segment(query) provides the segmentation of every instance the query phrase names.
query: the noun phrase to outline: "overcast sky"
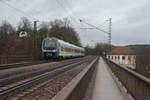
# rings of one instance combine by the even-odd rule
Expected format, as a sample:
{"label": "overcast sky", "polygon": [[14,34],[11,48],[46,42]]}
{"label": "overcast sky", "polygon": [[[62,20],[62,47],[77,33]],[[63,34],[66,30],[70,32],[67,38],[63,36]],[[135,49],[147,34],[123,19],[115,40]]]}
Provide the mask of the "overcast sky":
{"label": "overcast sky", "polygon": [[[109,25],[107,20],[112,17],[112,44],[117,45],[141,44],[150,44],[150,10],[150,0],[56,0],[4,0],[0,0],[0,21],[5,20],[9,21],[12,25],[16,26],[22,16],[24,16],[28,18],[32,21],[36,19],[40,21],[39,23],[43,21],[52,21],[55,19],[62,19],[66,17],[70,19],[73,26],[78,33],[80,37],[81,41],[84,46],[88,44],[93,45],[98,42],[108,42],[108,35],[95,29],[90,29],[84,30],[79,28],[89,28],[91,27],[87,25],[79,22],[79,19],[82,19],[88,23],[97,26],[101,26],[98,28],[108,31],[108,25]],[[25,14],[21,13],[24,12]]]}

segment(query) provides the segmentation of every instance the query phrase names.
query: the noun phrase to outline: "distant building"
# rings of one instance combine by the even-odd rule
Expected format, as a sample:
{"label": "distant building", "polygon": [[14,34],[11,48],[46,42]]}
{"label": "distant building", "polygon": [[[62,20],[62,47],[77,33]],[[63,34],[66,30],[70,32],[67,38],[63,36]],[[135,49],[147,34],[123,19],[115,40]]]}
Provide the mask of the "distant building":
{"label": "distant building", "polygon": [[127,65],[127,67],[135,68],[136,64],[135,63],[136,56],[134,51],[127,47],[118,47],[110,51],[107,55],[107,59],[108,59],[116,63],[120,64]]}
{"label": "distant building", "polygon": [[27,32],[23,31],[19,33],[19,37],[27,37],[28,36]]}

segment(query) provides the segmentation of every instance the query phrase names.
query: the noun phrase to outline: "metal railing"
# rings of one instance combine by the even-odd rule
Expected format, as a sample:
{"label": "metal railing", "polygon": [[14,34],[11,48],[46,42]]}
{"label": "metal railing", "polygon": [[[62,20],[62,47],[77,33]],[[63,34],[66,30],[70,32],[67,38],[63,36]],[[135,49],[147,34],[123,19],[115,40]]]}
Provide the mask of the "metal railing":
{"label": "metal railing", "polygon": [[105,58],[105,60],[108,65],[112,71],[122,84],[126,89],[128,94],[129,93],[135,100],[150,100],[150,79],[134,71],[132,71],[132,70],[122,66],[111,61]]}
{"label": "metal railing", "polygon": [[22,61],[26,61],[33,60],[33,58],[32,57],[24,56],[0,56],[0,64],[3,64],[14,63]]}

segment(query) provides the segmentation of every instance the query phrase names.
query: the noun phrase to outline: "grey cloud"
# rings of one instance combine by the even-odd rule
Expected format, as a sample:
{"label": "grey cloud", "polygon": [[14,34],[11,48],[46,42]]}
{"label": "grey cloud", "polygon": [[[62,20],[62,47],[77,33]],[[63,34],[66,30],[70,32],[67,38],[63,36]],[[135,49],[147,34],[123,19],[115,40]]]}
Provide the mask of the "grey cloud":
{"label": "grey cloud", "polygon": [[[53,20],[57,18],[61,18],[67,17],[72,16],[76,22],[72,21],[71,22],[75,29],[78,33],[80,37],[83,44],[85,45],[90,44],[92,45],[97,42],[107,42],[108,36],[108,35],[96,30],[82,30],[79,28],[84,27],[90,27],[80,22],[79,23],[78,19],[83,19],[92,24],[96,26],[98,26],[102,24],[105,20],[111,17],[112,17],[112,43],[116,45],[124,45],[142,43],[150,43],[150,33],[149,35],[150,30],[149,25],[150,27],[150,16],[149,12],[150,6],[150,1],[148,0],[91,0],[93,1],[85,0],[59,0],[64,6],[68,11],[68,12],[64,11],[64,9],[60,7],[56,1],[54,0],[18,0],[7,0],[8,3],[17,8],[21,10],[29,15],[34,17],[38,19],[42,22],[43,21],[48,21]],[[8,7],[0,2],[0,21],[5,20],[7,20],[13,24],[16,25],[21,17],[24,16],[18,12]],[[108,24],[105,24],[105,29],[108,28]],[[34,19],[30,18],[28,19],[32,20]],[[93,41],[95,42],[90,42]]]}

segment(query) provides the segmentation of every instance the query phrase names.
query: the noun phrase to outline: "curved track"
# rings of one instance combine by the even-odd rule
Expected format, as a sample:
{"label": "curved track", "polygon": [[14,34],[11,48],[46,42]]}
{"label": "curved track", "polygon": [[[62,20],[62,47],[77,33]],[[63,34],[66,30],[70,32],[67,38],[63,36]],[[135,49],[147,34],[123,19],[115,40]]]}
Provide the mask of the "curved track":
{"label": "curved track", "polygon": [[13,95],[11,94],[21,91],[19,90],[23,90],[35,84],[37,84],[43,81],[48,80],[48,79],[53,77],[57,75],[73,68],[79,65],[88,61],[90,61],[94,59],[94,57],[84,57],[86,58],[79,59],[75,61],[70,62],[66,64],[58,65],[54,67],[47,69],[37,71],[39,72],[34,72],[18,76],[9,78],[10,79],[1,80],[0,82],[2,83],[0,84],[7,85],[15,81],[12,80],[16,80],[19,81],[25,77],[29,76],[35,74],[35,76],[25,81],[22,81],[21,83],[10,86],[4,89],[1,89],[0,92],[0,100],[2,100],[6,98],[10,95]]}

